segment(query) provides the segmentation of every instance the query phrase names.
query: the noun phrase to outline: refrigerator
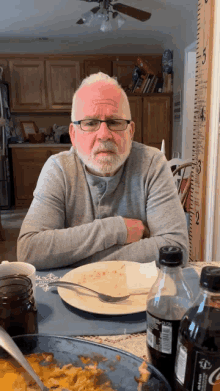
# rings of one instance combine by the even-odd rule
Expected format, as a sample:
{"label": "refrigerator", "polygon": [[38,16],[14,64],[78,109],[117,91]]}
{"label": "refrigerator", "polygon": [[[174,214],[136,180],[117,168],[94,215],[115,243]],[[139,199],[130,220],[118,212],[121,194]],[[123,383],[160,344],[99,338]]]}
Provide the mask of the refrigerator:
{"label": "refrigerator", "polygon": [[0,210],[5,209],[11,209],[11,198],[12,182],[12,178],[9,161],[9,156],[8,143],[10,136],[11,138],[10,128],[9,124],[11,116],[10,111],[9,88],[7,82],[0,81]]}

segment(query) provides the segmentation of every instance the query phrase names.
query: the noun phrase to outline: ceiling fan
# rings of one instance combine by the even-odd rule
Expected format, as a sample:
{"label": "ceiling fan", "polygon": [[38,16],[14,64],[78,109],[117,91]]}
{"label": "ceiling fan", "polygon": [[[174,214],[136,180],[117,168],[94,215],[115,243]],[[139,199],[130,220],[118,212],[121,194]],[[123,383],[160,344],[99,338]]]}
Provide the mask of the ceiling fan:
{"label": "ceiling fan", "polygon": [[95,2],[99,3],[99,6],[93,8],[88,12],[82,15],[81,19],[76,22],[81,25],[84,24],[88,26],[99,24],[101,24],[100,30],[104,32],[113,30],[111,22],[115,20],[117,23],[117,28],[119,28],[124,24],[125,20],[119,13],[129,16],[142,22],[149,20],[151,16],[151,13],[123,4],[117,2],[117,0],[80,0],[82,1],[91,2]]}

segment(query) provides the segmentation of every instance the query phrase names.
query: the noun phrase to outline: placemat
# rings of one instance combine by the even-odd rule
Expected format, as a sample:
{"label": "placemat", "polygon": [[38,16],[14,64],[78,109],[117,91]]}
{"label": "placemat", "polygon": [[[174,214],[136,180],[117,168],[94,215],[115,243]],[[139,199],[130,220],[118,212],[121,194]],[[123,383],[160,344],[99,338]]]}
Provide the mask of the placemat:
{"label": "placemat", "polygon": [[[66,268],[54,269],[51,271],[36,271],[36,294],[38,313],[38,319],[39,333],[54,334],[62,336],[95,336],[118,335],[138,333],[146,331],[146,311],[137,314],[133,314],[117,316],[110,315],[112,316],[94,314],[77,309],[65,303],[60,297],[57,291],[48,287],[48,283],[59,279],[73,268],[70,267]],[[192,267],[183,269],[184,276],[195,296],[198,294],[198,282],[199,280],[198,275]]]}

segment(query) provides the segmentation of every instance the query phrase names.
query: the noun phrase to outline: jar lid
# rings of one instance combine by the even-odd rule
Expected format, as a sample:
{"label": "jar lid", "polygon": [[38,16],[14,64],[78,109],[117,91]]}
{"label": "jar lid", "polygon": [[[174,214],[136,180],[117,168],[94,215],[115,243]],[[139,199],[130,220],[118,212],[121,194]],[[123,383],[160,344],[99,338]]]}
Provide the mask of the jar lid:
{"label": "jar lid", "polygon": [[172,267],[176,267],[181,265],[182,264],[183,254],[182,249],[178,248],[180,247],[172,246],[165,246],[159,249],[159,263],[162,265]]}
{"label": "jar lid", "polygon": [[219,267],[211,266],[205,266],[207,267],[203,267],[201,274],[200,281],[200,286],[208,290],[215,292],[220,292],[220,269]]}

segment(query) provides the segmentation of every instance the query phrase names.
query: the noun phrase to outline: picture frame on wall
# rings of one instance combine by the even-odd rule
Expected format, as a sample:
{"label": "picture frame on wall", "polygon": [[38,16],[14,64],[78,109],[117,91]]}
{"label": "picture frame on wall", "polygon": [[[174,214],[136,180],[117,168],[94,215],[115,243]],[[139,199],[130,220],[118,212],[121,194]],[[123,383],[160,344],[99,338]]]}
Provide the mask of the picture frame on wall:
{"label": "picture frame on wall", "polygon": [[37,134],[39,131],[34,121],[21,121],[20,124],[21,124],[21,128],[24,139],[27,140],[29,136],[29,134]]}

